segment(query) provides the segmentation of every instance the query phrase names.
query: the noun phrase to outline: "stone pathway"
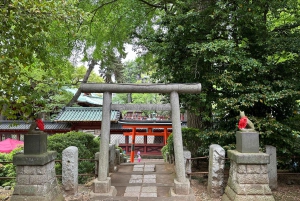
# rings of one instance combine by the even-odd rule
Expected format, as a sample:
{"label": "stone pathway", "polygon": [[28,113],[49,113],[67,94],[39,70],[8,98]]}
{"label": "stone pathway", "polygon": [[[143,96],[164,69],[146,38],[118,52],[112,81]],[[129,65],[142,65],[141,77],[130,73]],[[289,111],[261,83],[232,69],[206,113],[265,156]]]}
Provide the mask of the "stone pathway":
{"label": "stone pathway", "polygon": [[[154,174],[140,175],[132,174],[130,180],[129,179],[129,184],[140,184],[140,186],[127,186],[125,190],[124,197],[157,197],[157,187],[155,186],[143,186],[143,184],[156,184],[156,175]],[[148,165],[145,164],[141,165],[134,165],[133,168],[133,172],[154,172],[155,170],[155,165]]]}
{"label": "stone pathway", "polygon": [[174,170],[174,166],[170,164],[166,163],[162,160],[151,160],[143,159],[143,161],[139,163],[138,162],[132,163],[124,163],[118,166],[118,171],[110,174],[111,180],[111,185],[115,187],[117,191],[117,195],[114,197],[107,197],[101,196],[90,199],[96,201],[102,200],[131,201],[153,201],[164,200],[168,201],[170,200],[175,201],[174,197],[170,197],[170,190],[174,185],[174,179],[175,175]]}

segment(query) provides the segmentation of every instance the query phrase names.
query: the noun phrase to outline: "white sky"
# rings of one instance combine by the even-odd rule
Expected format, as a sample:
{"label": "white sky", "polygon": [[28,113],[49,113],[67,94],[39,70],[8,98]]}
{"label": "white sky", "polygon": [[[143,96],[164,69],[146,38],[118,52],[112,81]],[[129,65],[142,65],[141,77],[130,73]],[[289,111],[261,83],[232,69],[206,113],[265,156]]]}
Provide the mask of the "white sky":
{"label": "white sky", "polygon": [[[126,58],[124,59],[122,59],[122,63],[129,61],[133,61],[137,56],[137,55],[132,49],[133,46],[130,44],[125,44],[125,51],[127,54]],[[81,66],[83,65],[87,67],[88,63],[86,62],[81,62],[82,57],[83,59],[82,55],[78,55],[77,54],[73,55],[70,59],[70,61],[71,61],[73,65],[77,66]],[[94,71],[97,74],[99,74],[99,66],[95,66]]]}

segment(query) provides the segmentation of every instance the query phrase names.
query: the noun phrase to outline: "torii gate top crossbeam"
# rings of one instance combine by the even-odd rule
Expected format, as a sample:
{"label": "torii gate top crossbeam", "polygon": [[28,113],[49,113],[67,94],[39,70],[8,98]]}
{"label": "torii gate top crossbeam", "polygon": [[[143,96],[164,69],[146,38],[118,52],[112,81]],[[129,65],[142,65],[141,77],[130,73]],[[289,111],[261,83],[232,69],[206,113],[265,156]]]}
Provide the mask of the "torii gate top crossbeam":
{"label": "torii gate top crossbeam", "polygon": [[178,93],[200,93],[201,91],[201,85],[200,83],[190,84],[118,84],[86,83],[82,83],[79,89],[81,92],[86,93],[102,93],[106,92],[117,93],[170,93],[174,91]]}

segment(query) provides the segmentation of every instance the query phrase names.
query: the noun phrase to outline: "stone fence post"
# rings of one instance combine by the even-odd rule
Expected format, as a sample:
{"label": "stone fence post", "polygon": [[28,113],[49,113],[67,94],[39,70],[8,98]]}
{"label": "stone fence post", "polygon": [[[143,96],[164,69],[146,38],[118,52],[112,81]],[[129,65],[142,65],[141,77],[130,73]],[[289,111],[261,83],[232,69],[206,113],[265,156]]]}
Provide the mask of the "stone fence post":
{"label": "stone fence post", "polygon": [[69,195],[75,195],[78,191],[78,148],[74,146],[71,146],[62,151],[62,183],[64,191]]}
{"label": "stone fence post", "polygon": [[121,158],[120,151],[119,149],[115,149],[115,165],[120,165],[121,161],[120,156]]}
{"label": "stone fence post", "polygon": [[208,192],[212,198],[217,198],[223,195],[224,191],[224,176],[225,156],[225,151],[221,146],[216,144],[212,144],[211,146],[210,144],[209,155],[209,166],[208,183],[208,187],[207,185]]}
{"label": "stone fence post", "polygon": [[271,190],[276,190],[277,188],[277,162],[276,147],[270,146],[271,145],[267,145],[265,146],[266,150],[266,153],[270,155],[270,162],[271,163],[267,164],[268,170],[269,182],[269,186]]}
{"label": "stone fence post", "polygon": [[116,153],[115,144],[110,144],[109,147],[109,172],[115,172],[116,170],[116,163],[115,165],[116,159]]}
{"label": "stone fence post", "polygon": [[184,157],[184,162],[185,170],[186,174],[190,174],[192,172],[191,169],[191,159],[190,161],[191,157],[191,152],[184,147],[183,153]]}

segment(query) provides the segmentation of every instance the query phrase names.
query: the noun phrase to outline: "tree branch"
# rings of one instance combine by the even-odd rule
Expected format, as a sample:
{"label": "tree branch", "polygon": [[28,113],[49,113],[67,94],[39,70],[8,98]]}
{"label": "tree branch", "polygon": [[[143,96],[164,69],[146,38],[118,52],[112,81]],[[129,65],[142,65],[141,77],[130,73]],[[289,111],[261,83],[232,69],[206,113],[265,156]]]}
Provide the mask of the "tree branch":
{"label": "tree branch", "polygon": [[107,5],[111,4],[117,1],[118,0],[113,0],[109,2],[107,2],[101,5],[92,11],[91,13],[94,13],[92,18],[91,21],[92,23],[93,21],[93,20],[98,10],[99,10],[103,7]]}
{"label": "tree branch", "polygon": [[[89,65],[85,75],[83,79],[82,83],[87,83],[89,77],[92,71],[97,63],[93,58],[91,62]],[[66,106],[67,107],[69,107],[73,105],[77,100],[81,94],[81,90],[79,88],[71,100]]]}
{"label": "tree branch", "polygon": [[164,8],[166,7],[156,4],[152,4],[144,0],[137,0],[149,6],[157,8]]}

